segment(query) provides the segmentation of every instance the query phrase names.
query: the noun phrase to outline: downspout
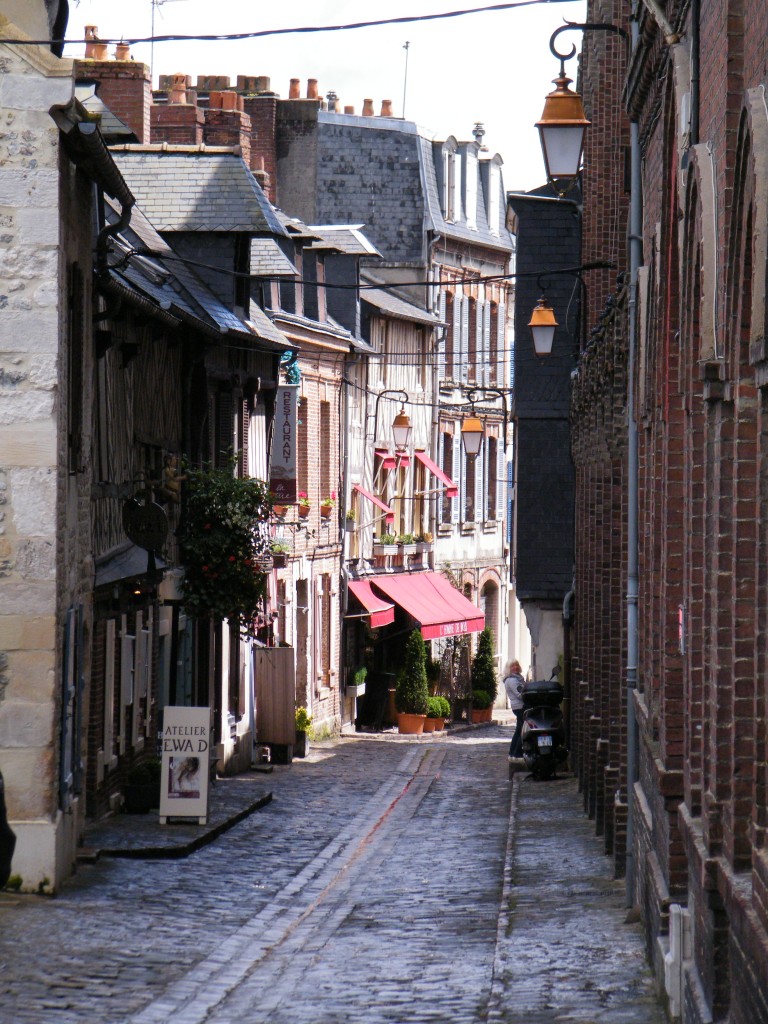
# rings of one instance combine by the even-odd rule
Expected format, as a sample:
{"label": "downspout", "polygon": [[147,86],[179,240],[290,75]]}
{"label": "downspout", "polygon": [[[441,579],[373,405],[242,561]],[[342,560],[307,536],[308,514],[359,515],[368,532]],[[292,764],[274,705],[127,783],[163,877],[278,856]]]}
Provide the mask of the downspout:
{"label": "downspout", "polygon": [[691,95],[690,118],[690,146],[696,146],[699,142],[700,83],[700,0],[692,0],[691,5],[691,74],[690,85]]}
{"label": "downspout", "polygon": [[[638,763],[638,741],[634,699],[637,686],[638,640],[638,438],[635,404],[635,362],[637,346],[638,312],[638,273],[642,260],[642,217],[641,162],[639,126],[636,120],[630,122],[631,189],[630,196],[630,286],[628,308],[628,399],[627,403],[628,437],[627,603],[627,654],[626,677],[627,727],[627,811],[625,893],[626,907],[635,906],[635,881],[633,795]],[[633,50],[639,45],[639,31],[636,6],[631,21],[631,37]]]}

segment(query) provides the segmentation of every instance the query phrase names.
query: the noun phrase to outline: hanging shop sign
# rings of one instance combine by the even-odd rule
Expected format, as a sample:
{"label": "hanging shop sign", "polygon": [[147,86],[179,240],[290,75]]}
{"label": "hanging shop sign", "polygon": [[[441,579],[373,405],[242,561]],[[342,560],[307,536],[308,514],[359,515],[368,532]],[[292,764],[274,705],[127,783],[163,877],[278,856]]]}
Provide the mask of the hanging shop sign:
{"label": "hanging shop sign", "polygon": [[163,711],[160,823],[164,825],[169,817],[198,818],[199,824],[206,824],[208,815],[209,771],[212,729],[210,708],[170,706]]}
{"label": "hanging shop sign", "polygon": [[162,550],[168,533],[168,521],[164,509],[159,505],[153,502],[142,503],[137,498],[131,498],[123,504],[122,513],[123,528],[129,539],[139,547],[152,552],[158,552]]}
{"label": "hanging shop sign", "polygon": [[269,487],[276,501],[288,504],[297,502],[297,440],[298,418],[298,385],[280,385],[277,390],[274,426],[271,451]]}

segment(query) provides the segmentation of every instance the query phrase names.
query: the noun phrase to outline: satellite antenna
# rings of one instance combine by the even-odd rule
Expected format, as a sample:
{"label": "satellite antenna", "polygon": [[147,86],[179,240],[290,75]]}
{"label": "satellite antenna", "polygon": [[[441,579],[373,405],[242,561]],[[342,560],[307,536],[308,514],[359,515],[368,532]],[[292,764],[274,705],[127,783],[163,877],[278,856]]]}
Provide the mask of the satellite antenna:
{"label": "satellite antenna", "polygon": [[402,114],[404,120],[405,118],[406,99],[408,66],[408,61],[410,42],[406,41],[403,45],[403,49],[405,50],[405,63],[404,80],[403,95]]}

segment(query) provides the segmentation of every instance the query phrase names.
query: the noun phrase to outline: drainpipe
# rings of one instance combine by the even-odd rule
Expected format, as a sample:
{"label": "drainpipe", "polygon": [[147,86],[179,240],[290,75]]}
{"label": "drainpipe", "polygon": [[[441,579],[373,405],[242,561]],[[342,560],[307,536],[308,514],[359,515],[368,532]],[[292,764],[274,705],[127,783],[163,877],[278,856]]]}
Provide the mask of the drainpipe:
{"label": "drainpipe", "polygon": [[[628,437],[627,608],[627,654],[626,677],[627,725],[627,816],[625,889],[626,907],[635,906],[634,884],[635,880],[633,800],[634,785],[637,777],[638,741],[634,699],[637,686],[638,640],[638,440],[635,404],[635,360],[637,348],[638,313],[637,308],[638,271],[642,261],[642,219],[641,158],[638,122],[632,121],[630,125],[631,185],[630,202],[630,288],[628,308]],[[631,24],[632,49],[637,48],[639,33],[636,7]]]}
{"label": "drainpipe", "polygon": [[691,96],[690,117],[690,145],[695,147],[699,142],[700,81],[700,0],[692,0],[691,7]]}

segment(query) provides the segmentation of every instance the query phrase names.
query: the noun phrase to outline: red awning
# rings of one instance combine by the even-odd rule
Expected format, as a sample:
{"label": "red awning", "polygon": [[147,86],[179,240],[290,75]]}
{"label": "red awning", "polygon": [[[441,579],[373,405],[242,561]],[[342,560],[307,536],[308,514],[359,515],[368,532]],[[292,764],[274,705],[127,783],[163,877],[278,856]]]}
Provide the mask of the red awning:
{"label": "red awning", "polygon": [[375,449],[375,454],[382,462],[382,469],[389,470],[396,468],[396,458],[385,449]]}
{"label": "red awning", "polygon": [[485,625],[484,614],[457,590],[442,576],[436,573],[428,572],[387,576],[377,575],[369,579],[374,589],[400,606],[419,623],[424,639],[432,639],[482,631]]}
{"label": "red awning", "polygon": [[372,591],[370,582],[366,580],[350,581],[348,585],[349,591],[370,614],[370,624],[372,628],[389,624],[394,621],[394,606],[386,602]]}
{"label": "red awning", "polygon": [[426,469],[436,477],[446,488],[446,497],[451,498],[457,498],[459,493],[457,486],[437,464],[423,451],[414,451],[414,454],[416,459],[424,465]]}
{"label": "red awning", "polygon": [[385,519],[386,523],[394,523],[395,514],[393,510],[378,498],[374,495],[365,490],[360,484],[353,484],[353,490],[355,490],[365,498],[371,502],[385,513]]}

